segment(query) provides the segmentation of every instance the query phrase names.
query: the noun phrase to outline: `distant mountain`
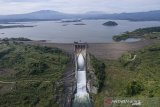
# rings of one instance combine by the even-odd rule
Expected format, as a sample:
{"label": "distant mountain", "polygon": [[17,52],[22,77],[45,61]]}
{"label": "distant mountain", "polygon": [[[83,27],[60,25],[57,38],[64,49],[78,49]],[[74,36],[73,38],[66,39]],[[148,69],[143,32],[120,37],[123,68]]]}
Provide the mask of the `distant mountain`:
{"label": "distant mountain", "polygon": [[160,10],[156,10],[156,11],[143,12],[129,13],[114,14],[105,15],[102,17],[107,18],[116,19],[125,20],[140,21],[160,21]]}
{"label": "distant mountain", "polygon": [[70,18],[70,16],[73,16],[68,14],[58,12],[56,11],[46,10],[42,10],[40,11],[33,12],[31,13],[21,14],[7,15],[0,15],[0,19],[59,19],[66,18]]}
{"label": "distant mountain", "polygon": [[107,14],[103,12],[99,12],[95,11],[91,12],[88,12],[84,14],[68,14],[55,11],[49,10],[40,10],[42,11],[38,11],[30,13],[22,14],[6,15],[0,15],[0,20],[1,22],[14,21],[24,21],[41,20],[51,20],[68,19],[73,19],[77,18],[88,19],[109,19],[120,20],[124,20],[141,21],[160,21],[160,10],[145,12],[126,13],[114,14]]}
{"label": "distant mountain", "polygon": [[84,13],[86,14],[107,14],[105,12],[99,11],[90,11],[88,12]]}

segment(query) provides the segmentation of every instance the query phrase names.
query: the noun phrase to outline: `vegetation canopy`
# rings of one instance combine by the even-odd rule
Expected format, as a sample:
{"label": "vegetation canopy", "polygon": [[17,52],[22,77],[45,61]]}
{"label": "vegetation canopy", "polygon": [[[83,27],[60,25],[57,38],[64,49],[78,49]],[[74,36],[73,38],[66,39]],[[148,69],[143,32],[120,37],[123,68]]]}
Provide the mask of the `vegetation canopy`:
{"label": "vegetation canopy", "polygon": [[[58,107],[58,105],[56,102],[56,95],[55,88],[58,88],[55,84],[61,77],[65,68],[69,58],[60,50],[56,48],[42,47],[38,46],[26,45],[21,43],[17,43],[13,42],[13,43],[4,41],[6,42],[0,42],[0,97],[0,106],[3,107],[18,107],[16,106],[23,107]],[[63,87],[58,87],[62,90]]]}

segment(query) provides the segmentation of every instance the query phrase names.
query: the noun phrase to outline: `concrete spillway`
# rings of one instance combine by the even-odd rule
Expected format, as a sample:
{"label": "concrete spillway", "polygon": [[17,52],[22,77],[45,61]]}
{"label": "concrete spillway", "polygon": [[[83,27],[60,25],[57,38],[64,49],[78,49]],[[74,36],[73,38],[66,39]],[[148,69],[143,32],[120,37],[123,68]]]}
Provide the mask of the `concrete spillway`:
{"label": "concrete spillway", "polygon": [[92,106],[89,95],[87,91],[87,83],[86,72],[86,68],[84,56],[80,53],[77,57],[76,55],[76,58],[75,62],[77,66],[75,73],[76,71],[76,78],[77,82],[76,87],[76,92],[74,96],[74,101],[73,99],[72,107],[92,107]]}

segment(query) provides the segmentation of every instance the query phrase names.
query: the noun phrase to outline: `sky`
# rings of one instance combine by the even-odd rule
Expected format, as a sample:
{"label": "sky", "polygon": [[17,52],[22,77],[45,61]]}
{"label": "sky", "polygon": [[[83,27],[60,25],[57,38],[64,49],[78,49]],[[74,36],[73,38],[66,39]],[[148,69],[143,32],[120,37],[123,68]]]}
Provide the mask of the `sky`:
{"label": "sky", "polygon": [[0,15],[13,14],[18,14],[27,13],[35,11],[44,10],[52,10],[67,13],[83,13],[91,11],[101,11],[107,13],[113,13],[132,12],[138,12],[156,10],[160,10],[160,0],[0,0]]}

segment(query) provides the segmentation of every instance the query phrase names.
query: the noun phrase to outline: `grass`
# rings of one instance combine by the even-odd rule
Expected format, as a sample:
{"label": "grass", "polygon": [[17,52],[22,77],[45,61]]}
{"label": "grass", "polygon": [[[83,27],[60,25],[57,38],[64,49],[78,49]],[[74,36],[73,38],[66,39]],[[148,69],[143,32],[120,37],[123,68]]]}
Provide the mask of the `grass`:
{"label": "grass", "polygon": [[104,76],[105,72],[105,64],[101,61],[97,59],[93,56],[91,56],[91,65],[93,66],[94,70],[94,72],[96,76],[98,82],[98,86],[97,86],[99,93],[101,91],[104,85],[105,75]]}
{"label": "grass", "polygon": [[[97,94],[93,95],[93,99],[95,107],[103,107],[105,97],[117,98],[121,98],[128,99],[128,98],[133,99],[140,99],[142,103],[142,107],[159,107],[160,103],[160,78],[159,80],[160,74],[160,43],[157,43],[151,46],[148,46],[138,51],[134,52],[129,52],[125,53],[122,57],[117,60],[105,60],[106,68],[105,76],[106,78],[104,82],[104,86],[102,89],[102,91]],[[127,106],[122,105],[119,107],[131,107],[131,105]],[[135,54],[137,56],[134,58]]]}
{"label": "grass", "polygon": [[[14,43],[6,42],[0,44],[0,82],[0,106],[3,107],[58,107],[57,99],[56,97],[58,93],[54,89],[58,87],[55,84],[61,77],[68,61],[69,59],[62,51],[56,48],[41,47],[39,46],[25,45],[21,43],[17,43],[13,42]],[[62,90],[62,86],[58,86],[60,87],[58,88]]]}

